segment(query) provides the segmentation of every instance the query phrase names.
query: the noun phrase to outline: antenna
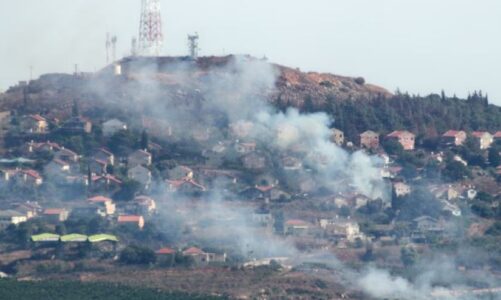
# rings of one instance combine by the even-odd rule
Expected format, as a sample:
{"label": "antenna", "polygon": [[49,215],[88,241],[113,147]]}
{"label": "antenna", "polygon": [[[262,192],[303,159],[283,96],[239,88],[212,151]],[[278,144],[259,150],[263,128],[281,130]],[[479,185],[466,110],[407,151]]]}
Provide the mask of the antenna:
{"label": "antenna", "polygon": [[147,56],[159,56],[162,49],[163,43],[162,19],[161,17],[160,0],[142,0],[139,35],[139,54]]}
{"label": "antenna", "polygon": [[111,44],[110,35],[108,32],[106,35],[106,40],[105,44],[106,50],[106,64],[109,64],[110,60],[110,52]]}
{"label": "antenna", "polygon": [[116,48],[117,40],[117,36],[112,36],[111,40],[112,46],[112,61],[115,62],[116,60]]}
{"label": "antenna", "polygon": [[198,44],[199,37],[198,33],[193,34],[195,35],[188,35],[188,44],[190,53],[190,57],[195,60],[198,58],[199,48],[199,42]]}

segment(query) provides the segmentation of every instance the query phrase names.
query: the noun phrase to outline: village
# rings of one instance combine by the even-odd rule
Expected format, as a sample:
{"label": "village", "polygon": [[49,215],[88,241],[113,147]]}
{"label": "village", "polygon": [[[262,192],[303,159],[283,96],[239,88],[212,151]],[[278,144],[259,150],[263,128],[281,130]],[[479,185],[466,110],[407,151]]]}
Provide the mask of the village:
{"label": "village", "polygon": [[[350,152],[361,151],[372,155],[389,196],[374,199],[345,184],[342,177],[336,182],[344,188],[328,188],[308,175],[310,166],[301,145],[286,153],[279,153],[250,138],[251,122],[239,121],[222,130],[193,128],[190,136],[176,137],[176,129],[159,119],[144,117],[140,123],[114,118],[102,120],[80,115],[78,102],[74,102],[69,117],[63,121],[45,114],[11,114],[3,120],[5,142],[0,181],[1,196],[0,225],[2,229],[0,263],[5,276],[18,274],[32,276],[48,268],[47,261],[73,261],[97,259],[126,264],[156,264],[159,268],[186,267],[244,266],[248,268],[277,263],[289,268],[294,265],[294,256],[321,250],[331,252],[347,263],[374,261],[383,266],[406,266],[414,263],[416,257],[439,245],[445,245],[465,235],[480,237],[496,225],[490,219],[499,207],[501,191],[498,181],[501,175],[499,152],[501,133],[455,131],[451,129],[433,140],[417,139],[413,132],[395,131],[384,134],[369,130],[360,133],[358,141],[348,141],[340,129],[332,128],[330,142]],[[439,170],[448,175],[445,180],[428,180]],[[462,270],[483,268],[488,265],[468,265],[458,265]],[[279,243],[281,247],[261,247],[269,241]],[[463,148],[478,154],[465,157]],[[176,144],[190,144],[189,148],[176,147]],[[252,236],[249,243],[242,235]]]}

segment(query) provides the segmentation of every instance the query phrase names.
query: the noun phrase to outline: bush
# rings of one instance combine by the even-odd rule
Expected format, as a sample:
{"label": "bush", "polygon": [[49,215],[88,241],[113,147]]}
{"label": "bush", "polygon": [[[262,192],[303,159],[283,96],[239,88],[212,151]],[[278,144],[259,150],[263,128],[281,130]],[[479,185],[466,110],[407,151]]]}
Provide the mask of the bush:
{"label": "bush", "polygon": [[355,82],[360,85],[364,85],[365,83],[365,79],[362,77],[357,77],[356,79],[355,77]]}
{"label": "bush", "polygon": [[127,264],[145,264],[143,265],[155,263],[156,259],[155,253],[150,249],[138,246],[133,245],[125,248],[120,254],[120,262]]}

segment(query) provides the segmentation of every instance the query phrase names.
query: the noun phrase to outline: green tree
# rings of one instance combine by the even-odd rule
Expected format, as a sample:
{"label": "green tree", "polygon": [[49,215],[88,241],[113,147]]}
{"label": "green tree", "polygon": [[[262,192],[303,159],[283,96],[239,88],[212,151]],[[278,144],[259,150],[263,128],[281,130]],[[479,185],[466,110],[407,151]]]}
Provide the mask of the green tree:
{"label": "green tree", "polygon": [[77,117],[75,116],[79,116],[79,106],[77,100],[75,100],[73,101],[72,112],[72,116]]}
{"label": "green tree", "polygon": [[404,151],[403,147],[399,142],[394,139],[386,139],[382,142],[382,146],[385,151],[390,155],[400,155]]}
{"label": "green tree", "polygon": [[496,167],[500,165],[501,163],[500,149],[497,147],[491,147],[489,150],[488,155],[488,159],[491,166]]}
{"label": "green tree", "polygon": [[496,236],[501,236],[501,221],[496,221],[486,232],[486,234]]}
{"label": "green tree", "polygon": [[443,174],[445,178],[451,181],[457,181],[462,180],[466,177],[469,177],[470,173],[466,166],[462,163],[457,161],[453,161],[448,163],[443,171]]}
{"label": "green tree", "polygon": [[407,267],[409,267],[415,264],[417,260],[418,256],[416,251],[414,248],[410,247],[403,247],[401,250],[401,260],[403,264]]}
{"label": "green tree", "polygon": [[132,245],[125,248],[120,254],[119,258],[120,262],[127,264],[150,264],[155,262],[156,258],[155,253],[151,249],[134,245]]}
{"label": "green tree", "polygon": [[140,148],[144,150],[149,148],[149,137],[147,132],[145,131],[147,130],[143,130],[142,135],[141,133]]}
{"label": "green tree", "polygon": [[133,199],[137,194],[141,188],[141,184],[135,180],[127,179],[123,181],[123,182],[120,190],[113,195],[113,198],[118,200],[125,201],[129,201]]}

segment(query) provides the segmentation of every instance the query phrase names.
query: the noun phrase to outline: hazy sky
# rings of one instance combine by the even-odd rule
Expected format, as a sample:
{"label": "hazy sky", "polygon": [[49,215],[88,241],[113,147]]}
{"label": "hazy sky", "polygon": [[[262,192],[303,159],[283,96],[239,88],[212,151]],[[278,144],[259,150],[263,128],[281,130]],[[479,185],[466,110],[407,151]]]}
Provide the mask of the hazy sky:
{"label": "hazy sky", "polygon": [[[200,35],[201,55],[218,55],[234,53],[267,56],[271,61],[309,71],[330,72],[343,75],[364,76],[368,81],[385,87],[392,91],[396,89],[422,94],[444,90],[449,94],[465,95],[470,91],[481,89],[489,94],[492,102],[501,104],[501,0],[220,0],[162,0],[165,38],[164,54],[178,55],[187,53],[186,34],[197,31]],[[85,71],[99,70],[105,63],[105,34],[110,31],[118,36],[118,55],[129,54],[131,36],[137,36],[141,0],[0,0],[0,91],[19,80],[28,79],[32,65],[35,77],[47,72],[72,72],[75,64]]]}

